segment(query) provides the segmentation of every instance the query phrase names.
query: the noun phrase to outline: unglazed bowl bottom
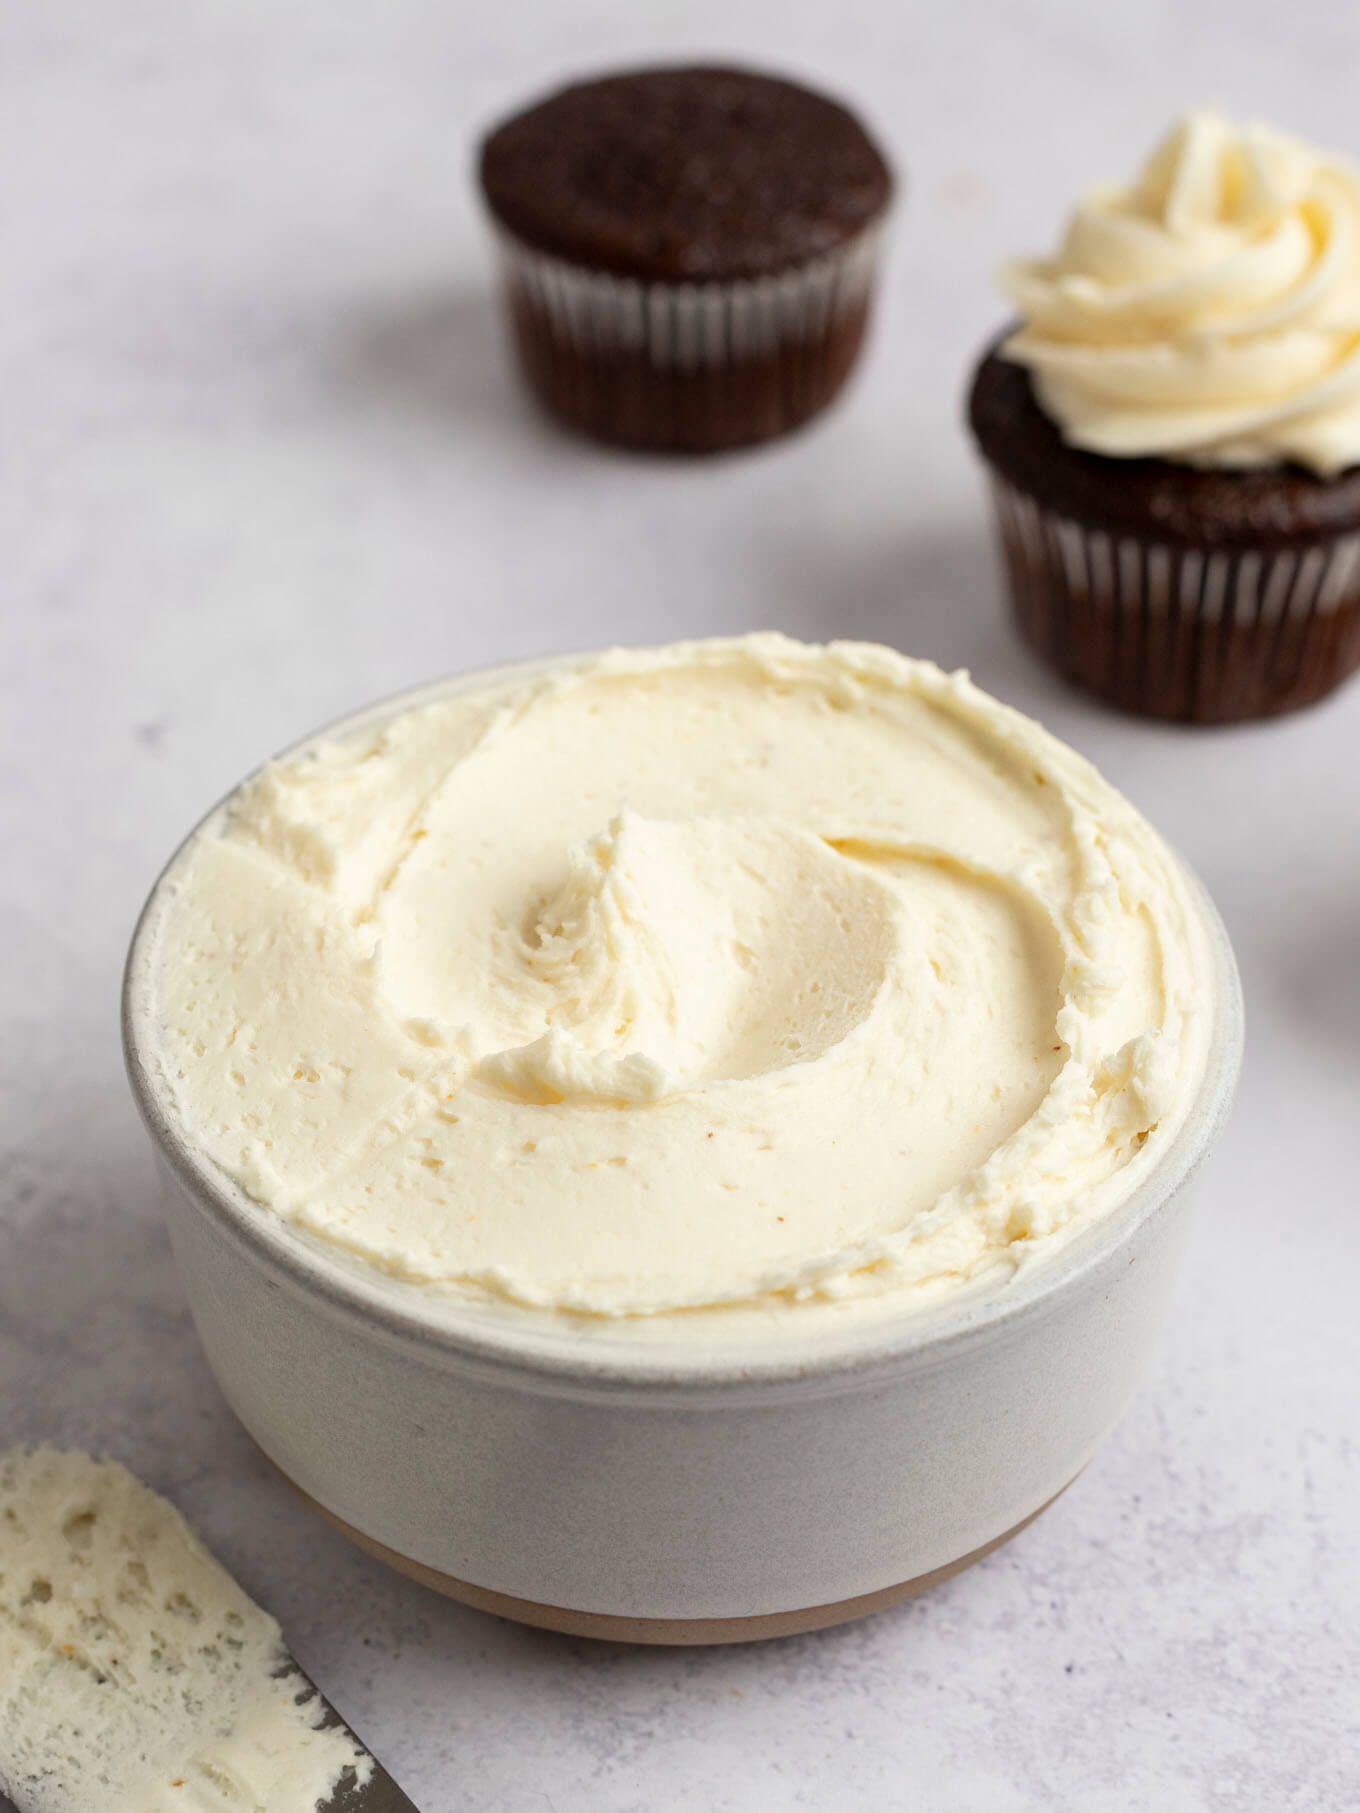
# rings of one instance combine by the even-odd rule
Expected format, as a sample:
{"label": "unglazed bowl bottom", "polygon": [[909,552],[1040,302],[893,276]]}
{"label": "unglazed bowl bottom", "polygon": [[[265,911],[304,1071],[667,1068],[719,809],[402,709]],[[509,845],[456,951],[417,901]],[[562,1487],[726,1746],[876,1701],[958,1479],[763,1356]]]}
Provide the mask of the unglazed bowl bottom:
{"label": "unglazed bowl bottom", "polygon": [[275,1466],[275,1470],[306,1505],[363,1551],[408,1578],[464,1605],[511,1621],[572,1636],[630,1644],[677,1647],[738,1644],[806,1633],[852,1622],[925,1593],[982,1561],[1024,1531],[1066,1491],[1066,1486],[1002,1534],[950,1562],[914,1578],[878,1590],[833,1602],[756,1616],[683,1619],[614,1616],[531,1601],[476,1586],[407,1557],[368,1536],[331,1511]]}

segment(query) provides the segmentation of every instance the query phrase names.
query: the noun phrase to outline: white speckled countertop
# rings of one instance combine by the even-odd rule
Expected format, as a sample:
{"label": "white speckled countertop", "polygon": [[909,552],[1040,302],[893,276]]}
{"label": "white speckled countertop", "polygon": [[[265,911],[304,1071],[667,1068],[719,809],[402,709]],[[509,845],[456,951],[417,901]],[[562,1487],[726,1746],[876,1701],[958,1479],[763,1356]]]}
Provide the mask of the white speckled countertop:
{"label": "white speckled countertop", "polygon": [[[978,481],[957,417],[966,366],[1001,315],[988,275],[1000,256],[1048,238],[1075,184],[1125,170],[1176,109],[1209,99],[1360,153],[1355,97],[1360,18],[1322,0],[1281,10],[1252,0],[1121,9],[755,0],[337,6],[326,0],[49,0],[1,12],[0,645],[0,1435],[106,1447],[176,1498],[239,1577],[281,1617],[297,1652],[425,1811],[866,1808],[951,1813],[1339,1811],[1360,1803],[1360,1313],[1360,1114],[1360,686],[1296,721],[1202,735],[1117,720],[1065,693],[1019,651],[997,607]],[[535,653],[760,626],[884,639],[973,672],[1092,755],[1187,853],[1216,893],[1238,947],[1249,1003],[1249,1053],[1237,1117],[1207,1180],[1194,1241],[1150,1377],[1114,1439],[1061,1502],[1013,1545],[928,1598],[858,1626],[747,1650],[667,1653],[593,1646],[519,1629],[447,1604],[362,1557],[290,1499],[236,1426],[201,1360],[161,1228],[148,1150],[122,1080],[115,1019],[120,963],[135,912],[162,859],[203,807],[263,754],[363,700],[450,669]],[[861,380],[845,407],[797,441],[717,465],[636,462],[577,445],[537,421],[505,370],[468,169],[475,129],[561,70],[687,49],[773,58],[857,96],[909,174],[883,309]]]}

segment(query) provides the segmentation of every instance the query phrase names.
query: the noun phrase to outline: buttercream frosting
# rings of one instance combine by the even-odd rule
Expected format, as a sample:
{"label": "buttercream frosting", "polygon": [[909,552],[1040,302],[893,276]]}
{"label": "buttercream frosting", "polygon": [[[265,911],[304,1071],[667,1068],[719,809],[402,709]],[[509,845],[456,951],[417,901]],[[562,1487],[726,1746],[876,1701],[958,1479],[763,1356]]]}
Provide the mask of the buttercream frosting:
{"label": "buttercream frosting", "polygon": [[373,1764],[341,1727],[322,1725],[323,1705],[288,1660],[278,1624],[249,1597],[205,1548],[175,1508],[117,1463],[74,1451],[35,1449],[0,1454],[0,1787],[23,1813],[310,1813],[342,1783],[367,1781]]}
{"label": "buttercream frosting", "polygon": [[1050,1249],[1128,1192],[1177,1125],[1202,1069],[1207,1031],[1203,921],[1176,861],[1144,820],[1077,754],[958,675],[868,644],[809,645],[763,636],[603,654],[529,679],[512,672],[267,766],[191,842],[169,875],[160,971],[161,1073],[191,1141],[262,1205],[386,1273],[478,1301],[613,1323],[695,1327],[726,1306],[800,1317],[815,1302],[905,1305]]}
{"label": "buttercream frosting", "polygon": [[1328,476],[1360,461],[1360,171],[1343,159],[1261,125],[1238,127],[1216,113],[1201,111],[1178,123],[1130,185],[1098,188],[1077,205],[1054,257],[1017,261],[1004,268],[1001,282],[1024,322],[1002,351],[1030,370],[1040,402],[1072,445],[1114,457],[1155,456],[1201,465],[1243,468],[1294,462]]}

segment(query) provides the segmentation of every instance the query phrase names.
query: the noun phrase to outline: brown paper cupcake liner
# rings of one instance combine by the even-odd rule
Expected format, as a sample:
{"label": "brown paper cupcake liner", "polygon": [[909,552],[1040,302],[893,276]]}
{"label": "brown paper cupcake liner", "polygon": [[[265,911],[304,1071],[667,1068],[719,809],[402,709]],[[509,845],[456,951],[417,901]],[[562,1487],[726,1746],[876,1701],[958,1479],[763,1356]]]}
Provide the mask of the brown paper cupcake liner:
{"label": "brown paper cupcake liner", "polygon": [[637,448],[694,452],[714,451],[767,439],[804,423],[832,400],[852,368],[862,340],[878,261],[881,230],[876,226],[857,235],[840,252],[778,277],[708,284],[646,282],[588,270],[536,252],[502,230],[498,235],[501,268],[517,347],[528,382],[542,403],[562,421],[601,440]]}
{"label": "brown paper cupcake liner", "polygon": [[1120,709],[1143,715],[1195,723],[1225,723],[1281,713],[1316,702],[1360,665],[1360,533],[1293,542],[1278,548],[1195,548],[1103,529],[1054,513],[991,469],[998,532],[1014,613],[1025,640],[1064,676]]}

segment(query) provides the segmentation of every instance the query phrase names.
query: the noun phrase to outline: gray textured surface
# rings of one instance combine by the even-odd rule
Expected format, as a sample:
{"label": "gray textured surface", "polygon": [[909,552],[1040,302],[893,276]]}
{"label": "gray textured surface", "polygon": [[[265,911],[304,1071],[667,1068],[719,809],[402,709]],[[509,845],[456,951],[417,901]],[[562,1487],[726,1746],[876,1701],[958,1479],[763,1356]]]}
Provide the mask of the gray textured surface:
{"label": "gray textured surface", "polygon": [[[1177,106],[1207,96],[1360,151],[1353,96],[1360,27],[1331,5],[1257,6],[1029,9],[761,3],[460,9],[418,0],[383,7],[133,0],[117,9],[57,0],[0,11],[4,316],[0,361],[0,955],[4,1020],[0,1164],[0,1433],[106,1447],[174,1495],[250,1588],[280,1615],[299,1656],[425,1810],[880,1807],[997,1813],[1347,1809],[1359,1799],[1360,1459],[1356,1082],[1360,1072],[1360,688],[1295,723],[1203,736],[1115,721],[1065,695],[1022,657],[996,612],[978,483],[954,416],[967,362],[1000,315],[988,279],[997,258],[1048,236],[1074,183],[1121,170]],[[205,1372],[173,1273],[116,1047],[117,972],[134,913],[161,860],[201,807],[263,753],[363,699],[451,668],[524,654],[757,625],[882,637],[974,672],[1088,751],[1180,844],[1215,890],[1239,947],[1248,996],[1250,1050],[1237,1119],[1210,1177],[1177,1301],[1148,1384],[1114,1440],[1062,1502],[1011,1548],[928,1599],[861,1626],[743,1652],[655,1653],[599,1648],[499,1625],[387,1575],[296,1506],[247,1445]],[[571,444],[535,421],[503,370],[468,173],[470,131],[547,75],[664,46],[773,53],[861,97],[911,175],[882,315],[861,386],[834,419],[786,447],[711,468],[632,462]]]}

